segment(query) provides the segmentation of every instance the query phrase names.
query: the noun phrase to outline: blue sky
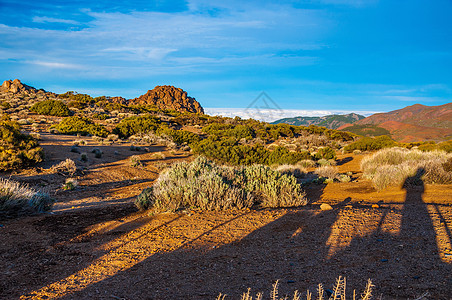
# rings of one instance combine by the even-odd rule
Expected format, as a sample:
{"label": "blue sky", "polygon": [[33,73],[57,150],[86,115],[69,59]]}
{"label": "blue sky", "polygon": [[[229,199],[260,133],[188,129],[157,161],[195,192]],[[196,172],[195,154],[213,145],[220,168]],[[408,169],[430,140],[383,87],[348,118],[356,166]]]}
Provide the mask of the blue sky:
{"label": "blue sky", "polygon": [[116,4],[106,0],[90,1],[28,1],[0,0],[0,80],[19,78],[27,84],[59,93],[72,90],[93,95],[123,96],[127,98],[137,97],[155,86],[168,84],[183,88],[212,112],[221,108],[233,109],[246,107],[264,90],[283,110],[302,112],[306,115],[353,111],[362,112],[389,111],[417,103],[428,105],[439,105],[452,101],[452,0],[369,0],[213,1],[198,0],[188,1],[120,1]]}

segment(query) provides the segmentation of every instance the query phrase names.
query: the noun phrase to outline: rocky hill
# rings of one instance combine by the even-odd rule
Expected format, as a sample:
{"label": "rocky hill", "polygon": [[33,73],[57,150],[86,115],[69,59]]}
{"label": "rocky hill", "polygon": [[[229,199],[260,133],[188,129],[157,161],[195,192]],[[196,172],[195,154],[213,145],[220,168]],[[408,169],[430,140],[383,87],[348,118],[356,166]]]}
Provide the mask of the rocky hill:
{"label": "rocky hill", "polygon": [[[388,131],[393,139],[403,142],[407,142],[424,141],[428,140],[437,141],[447,140],[452,138],[452,103],[448,103],[440,106],[428,106],[417,104],[386,113],[378,113],[358,121],[353,124],[353,126],[368,126],[370,125],[384,129]],[[347,131],[347,128],[352,128],[352,125],[346,125],[339,128],[339,129]]]}
{"label": "rocky hill", "polygon": [[351,124],[357,121],[365,118],[364,116],[353,113],[343,115],[330,115],[319,117],[304,117],[284,118],[273,122],[272,124],[285,123],[290,125],[303,126],[307,126],[311,125],[322,126],[331,129],[336,129],[346,124]]}
{"label": "rocky hill", "polygon": [[188,96],[186,92],[180,88],[164,85],[166,86],[156,86],[154,89],[150,90],[145,94],[137,98],[129,100],[130,104],[139,105],[150,105],[155,106],[160,109],[169,109],[178,111],[183,112],[204,113],[204,110],[199,103],[193,98]]}

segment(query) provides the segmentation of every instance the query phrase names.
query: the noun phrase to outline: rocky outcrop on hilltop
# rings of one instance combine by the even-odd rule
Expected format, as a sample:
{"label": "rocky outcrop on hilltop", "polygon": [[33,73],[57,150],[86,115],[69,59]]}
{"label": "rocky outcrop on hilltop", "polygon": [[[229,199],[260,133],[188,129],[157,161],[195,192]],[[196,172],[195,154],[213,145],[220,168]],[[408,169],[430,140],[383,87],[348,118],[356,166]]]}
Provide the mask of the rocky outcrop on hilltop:
{"label": "rocky outcrop on hilltop", "polygon": [[[183,89],[172,86],[157,86],[140,97],[132,99],[128,99],[121,97],[104,96],[95,98],[95,102],[104,102],[101,106],[92,103],[84,105],[92,106],[90,111],[99,112],[98,109],[104,109],[106,104],[111,103],[120,104],[125,106],[132,105],[143,105],[152,106],[161,110],[173,110],[181,112],[204,113],[204,110],[198,102],[193,97],[189,97],[187,93]],[[0,113],[11,113],[20,111],[25,112],[35,103],[45,100],[59,100],[69,105],[71,101],[81,101],[76,92],[68,92],[60,95],[40,89],[24,84],[18,79],[4,81],[0,88]],[[77,106],[70,106],[72,110],[76,110]],[[83,113],[88,113],[87,107],[84,108]],[[93,99],[88,94],[84,96]]]}
{"label": "rocky outcrop on hilltop", "polygon": [[0,113],[5,113],[9,114],[20,111],[25,112],[27,108],[32,106],[34,103],[45,100],[52,99],[56,99],[57,94],[46,91],[42,89],[37,89],[22,83],[18,78],[13,80],[8,80],[4,81],[0,88]]}
{"label": "rocky outcrop on hilltop", "polygon": [[195,100],[195,98],[188,96],[187,92],[179,88],[172,86],[164,85],[166,86],[156,86],[154,89],[150,90],[145,94],[137,98],[129,100],[129,103],[135,105],[151,105],[156,107],[159,109],[164,109],[173,110],[181,112],[204,113],[204,109],[201,107],[200,103]]}

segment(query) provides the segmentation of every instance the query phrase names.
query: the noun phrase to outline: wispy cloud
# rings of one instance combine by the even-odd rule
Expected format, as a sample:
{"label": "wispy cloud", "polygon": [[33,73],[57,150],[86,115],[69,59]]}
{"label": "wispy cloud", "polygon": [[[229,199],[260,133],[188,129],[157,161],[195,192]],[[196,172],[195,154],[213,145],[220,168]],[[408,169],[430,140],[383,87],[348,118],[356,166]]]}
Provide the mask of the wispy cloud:
{"label": "wispy cloud", "polygon": [[33,22],[40,23],[55,23],[72,24],[76,25],[80,24],[80,23],[74,20],[65,19],[55,18],[43,16],[34,16],[32,19]]}
{"label": "wispy cloud", "polygon": [[79,65],[74,64],[57,62],[41,61],[27,61],[24,63],[28,63],[45,67],[49,68],[62,69],[83,69],[83,67]]}

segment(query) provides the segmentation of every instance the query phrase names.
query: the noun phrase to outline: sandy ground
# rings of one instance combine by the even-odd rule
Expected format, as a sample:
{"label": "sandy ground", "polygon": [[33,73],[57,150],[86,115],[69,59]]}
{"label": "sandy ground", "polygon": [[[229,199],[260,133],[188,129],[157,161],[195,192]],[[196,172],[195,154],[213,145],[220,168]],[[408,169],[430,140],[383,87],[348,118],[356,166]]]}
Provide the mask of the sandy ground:
{"label": "sandy ground", "polygon": [[[79,154],[68,151],[75,137],[44,135],[41,143],[45,149],[47,160],[40,167],[10,175],[15,179],[37,186],[45,186],[58,200],[52,212],[43,215],[0,220],[0,299],[215,299],[220,292],[228,295],[225,299],[237,299],[250,287],[253,293],[262,292],[267,299],[273,283],[279,279],[280,296],[291,296],[296,289],[304,295],[308,289],[315,293],[318,282],[330,289],[338,276],[346,276],[349,295],[354,288],[360,293],[369,277],[375,285],[374,295],[389,299],[412,299],[428,292],[426,299],[452,299],[452,186],[428,185],[407,190],[393,187],[381,192],[376,192],[368,181],[361,179],[359,163],[363,156],[339,156],[340,172],[352,171],[354,180],[348,183],[306,186],[310,204],[301,208],[236,210],[205,212],[194,211],[177,214],[164,214],[153,216],[137,211],[132,202],[143,188],[152,184],[164,164],[189,158],[186,153],[169,151],[158,145],[148,147],[149,152],[131,152],[128,144],[96,145],[88,138],[88,145],[82,147],[89,156],[88,163],[78,161]],[[78,178],[80,186],[74,191],[62,191],[64,176],[45,170],[66,158],[73,158],[84,171]],[[127,157],[138,154],[144,163],[142,168],[131,167]],[[102,148],[104,156],[98,160],[89,151],[94,147]],[[152,159],[152,153],[162,151],[168,156],[164,160]],[[331,203],[333,210],[322,211],[319,207],[321,203]]]}

